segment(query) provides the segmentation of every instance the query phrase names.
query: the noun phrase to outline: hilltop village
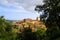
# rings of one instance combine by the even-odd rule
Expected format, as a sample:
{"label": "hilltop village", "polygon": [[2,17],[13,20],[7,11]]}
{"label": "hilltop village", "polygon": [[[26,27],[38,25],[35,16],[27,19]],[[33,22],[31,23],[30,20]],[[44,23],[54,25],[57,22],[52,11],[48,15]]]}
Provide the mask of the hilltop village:
{"label": "hilltop village", "polygon": [[24,28],[30,27],[32,29],[32,33],[33,32],[37,31],[37,28],[41,28],[46,30],[46,27],[43,22],[40,22],[40,18],[38,16],[35,20],[30,18],[28,18],[21,20],[17,20],[13,21],[13,25],[18,26],[18,31],[20,31],[20,33],[23,29]]}

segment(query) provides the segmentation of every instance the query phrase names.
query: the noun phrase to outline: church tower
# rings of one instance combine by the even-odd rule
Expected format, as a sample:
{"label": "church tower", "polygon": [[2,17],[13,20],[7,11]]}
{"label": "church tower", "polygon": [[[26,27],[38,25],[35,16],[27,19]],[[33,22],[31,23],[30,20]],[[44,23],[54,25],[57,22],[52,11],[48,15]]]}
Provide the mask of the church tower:
{"label": "church tower", "polygon": [[40,21],[40,17],[36,17],[38,18],[35,20]]}

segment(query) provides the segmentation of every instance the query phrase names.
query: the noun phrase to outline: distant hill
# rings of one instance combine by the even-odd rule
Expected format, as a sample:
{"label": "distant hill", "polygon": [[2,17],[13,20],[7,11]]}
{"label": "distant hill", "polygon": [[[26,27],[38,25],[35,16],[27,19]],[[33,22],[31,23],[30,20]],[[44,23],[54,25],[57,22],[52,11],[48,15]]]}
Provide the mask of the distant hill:
{"label": "distant hill", "polygon": [[13,20],[7,20],[5,21],[11,22],[15,21]]}

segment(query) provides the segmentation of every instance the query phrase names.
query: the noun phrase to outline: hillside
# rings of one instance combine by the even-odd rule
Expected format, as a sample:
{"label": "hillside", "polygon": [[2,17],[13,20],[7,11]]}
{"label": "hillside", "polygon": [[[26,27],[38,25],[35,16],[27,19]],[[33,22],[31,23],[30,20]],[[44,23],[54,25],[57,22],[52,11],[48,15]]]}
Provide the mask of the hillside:
{"label": "hillside", "polygon": [[46,30],[46,27],[43,22],[39,22],[41,21],[37,19],[36,20],[28,18],[21,20],[16,20],[12,22],[13,25],[18,26],[18,31],[22,31],[24,29],[22,28],[30,27],[32,29],[32,33],[33,32],[37,31],[37,28],[41,28]]}

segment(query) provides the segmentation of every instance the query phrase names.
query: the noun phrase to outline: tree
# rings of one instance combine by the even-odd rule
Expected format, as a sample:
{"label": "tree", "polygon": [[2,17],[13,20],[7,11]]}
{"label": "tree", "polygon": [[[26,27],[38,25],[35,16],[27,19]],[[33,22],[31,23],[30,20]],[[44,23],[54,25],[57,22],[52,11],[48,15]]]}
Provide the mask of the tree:
{"label": "tree", "polygon": [[16,36],[16,34],[17,33],[13,32],[13,25],[9,22],[7,22],[3,16],[0,16],[0,40],[15,40]]}
{"label": "tree", "polygon": [[[43,10],[44,14],[40,16],[41,19],[43,19],[44,22],[44,21],[47,28],[47,34],[48,34],[48,36],[50,37],[50,40],[55,38],[58,37],[58,35],[60,35],[59,29],[60,30],[60,0],[44,0],[43,2],[44,2],[44,5],[37,5],[35,9],[36,11],[39,11],[39,12]],[[37,8],[39,8],[39,10]],[[46,18],[47,18],[47,19]],[[46,19],[46,20],[45,19]]]}
{"label": "tree", "polygon": [[31,31],[33,30],[29,27],[25,27],[27,28],[24,28],[21,34],[22,35],[22,39],[20,40],[37,40],[36,33]]}
{"label": "tree", "polygon": [[36,31],[37,35],[37,40],[47,40],[46,30],[42,28],[37,28],[37,33]]}

